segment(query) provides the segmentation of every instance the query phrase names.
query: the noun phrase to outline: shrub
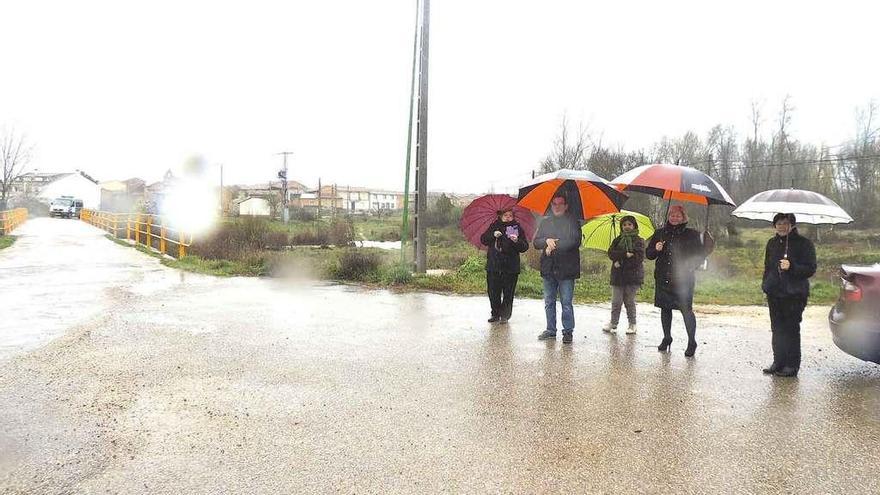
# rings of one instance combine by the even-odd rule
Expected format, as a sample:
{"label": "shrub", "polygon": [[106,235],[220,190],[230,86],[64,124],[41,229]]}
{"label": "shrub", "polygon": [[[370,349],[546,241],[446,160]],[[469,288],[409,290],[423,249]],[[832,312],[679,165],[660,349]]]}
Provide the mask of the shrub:
{"label": "shrub", "polygon": [[303,208],[293,208],[289,210],[290,212],[290,218],[294,220],[306,222],[311,222],[315,221],[317,217],[315,211]]}
{"label": "shrub", "polygon": [[322,246],[330,244],[329,234],[327,230],[323,228],[311,228],[294,233],[290,238],[291,245],[317,245]]}
{"label": "shrub", "polygon": [[246,218],[236,222],[222,224],[212,232],[196,240],[190,250],[191,253],[204,259],[215,260],[223,259],[240,261],[253,254],[253,252],[264,248],[269,230],[265,221],[254,218]]}
{"label": "shrub", "polygon": [[337,246],[350,246],[354,242],[355,236],[355,231],[353,223],[350,218],[335,218],[330,223],[328,236],[331,243]]}
{"label": "shrub", "polygon": [[340,280],[361,281],[365,281],[377,278],[381,263],[381,259],[379,255],[375,253],[354,248],[349,248],[342,253],[337,263],[332,271],[332,277]]}
{"label": "shrub", "polygon": [[265,237],[264,248],[271,250],[281,250],[290,244],[289,242],[290,240],[287,234],[283,232],[273,231],[267,233]]}

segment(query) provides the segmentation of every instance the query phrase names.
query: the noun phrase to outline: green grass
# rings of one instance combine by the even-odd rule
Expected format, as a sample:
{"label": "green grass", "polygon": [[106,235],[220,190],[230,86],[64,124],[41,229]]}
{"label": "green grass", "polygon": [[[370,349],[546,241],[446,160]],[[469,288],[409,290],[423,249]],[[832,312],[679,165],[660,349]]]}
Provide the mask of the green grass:
{"label": "green grass", "polygon": [[16,238],[15,236],[7,235],[0,235],[0,249],[2,249],[10,247],[15,242]]}
{"label": "green grass", "polygon": [[[359,253],[370,253],[377,261],[366,268],[354,271],[344,269],[346,248],[324,248],[298,247],[282,252],[261,252],[242,262],[205,260],[191,255],[180,260],[162,260],[165,265],[190,271],[221,276],[271,276],[287,265],[308,266],[311,274],[321,278],[335,280],[342,278],[374,286],[462,294],[485,295],[485,253],[466,242],[455,226],[428,230],[428,268],[450,270],[442,276],[414,276],[398,265],[399,251],[359,249]],[[709,270],[697,272],[696,304],[743,305],[764,305],[764,297],[761,288],[764,248],[773,231],[768,229],[743,229],[736,239],[719,242],[710,260]],[[838,230],[831,232],[823,230],[821,240],[816,243],[819,268],[812,280],[811,304],[825,305],[833,303],[838,295],[838,269],[841,264],[870,264],[880,261],[880,231]],[[584,250],[582,254],[582,276],[575,285],[575,300],[579,303],[604,303],[610,300],[610,262],[603,252]],[[542,298],[542,281],[537,268],[539,253],[531,250],[522,257],[523,270],[520,276],[517,291],[519,297]],[[382,240],[382,236],[399,231],[400,217],[355,219],[356,230],[370,240]],[[653,301],[653,262],[645,261],[645,283],[638,295],[638,301],[649,303]],[[286,225],[272,221],[272,229],[294,232],[298,229],[312,228],[310,222],[296,222]],[[158,255],[140,246],[143,251]],[[108,235],[116,242],[127,244]]]}
{"label": "green grass", "polygon": [[[743,305],[764,305],[764,296],[761,290],[764,249],[766,242],[773,234],[770,229],[744,229],[737,241],[726,243],[720,241],[710,260],[709,270],[697,272],[695,299],[696,304]],[[439,277],[415,277],[411,284],[417,289],[466,294],[485,294],[485,275],[480,264],[485,255],[462,240],[456,229],[450,228],[429,233],[429,268],[444,268],[456,271]],[[831,305],[837,298],[839,291],[838,272],[840,264],[870,264],[880,261],[880,232],[873,231],[837,230],[832,236],[825,231],[817,244],[818,271],[812,279],[811,304]],[[580,303],[607,302],[610,298],[610,263],[604,253],[585,249],[582,253],[582,276],[576,284],[575,300]],[[517,292],[520,297],[542,297],[541,277],[537,271],[537,252],[530,251],[523,258],[523,271],[520,276]],[[639,302],[653,303],[653,262],[645,261],[646,281],[638,295]]]}
{"label": "green grass", "polygon": [[266,276],[269,271],[267,260],[259,257],[245,261],[213,260],[206,260],[196,256],[186,256],[180,259],[169,258],[141,244],[133,244],[107,233],[106,238],[121,246],[132,248],[147,255],[161,260],[162,264],[169,267],[196,273],[225,277],[232,276]]}
{"label": "green grass", "polygon": [[166,266],[191,272],[222,277],[239,276],[266,276],[268,273],[268,267],[264,260],[255,258],[249,262],[222,260],[208,260],[195,256],[185,256],[180,259],[163,259],[162,264]]}

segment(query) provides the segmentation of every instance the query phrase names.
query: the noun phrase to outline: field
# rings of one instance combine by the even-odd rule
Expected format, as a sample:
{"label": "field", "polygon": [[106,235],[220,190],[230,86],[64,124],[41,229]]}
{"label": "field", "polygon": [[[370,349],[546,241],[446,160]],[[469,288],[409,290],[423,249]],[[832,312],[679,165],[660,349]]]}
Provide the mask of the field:
{"label": "field", "polygon": [[[400,250],[330,246],[360,240],[383,241],[399,241],[401,218],[393,216],[382,218],[342,218],[299,221],[286,225],[279,222],[254,222],[230,219],[213,238],[204,242],[211,248],[193,249],[194,255],[175,261],[163,261],[168,265],[187,270],[223,276],[277,276],[304,275],[315,278],[349,281],[404,290],[423,290],[464,294],[483,294],[485,290],[485,253],[468,244],[454,225],[428,229],[428,269],[443,271],[429,276],[413,276],[408,269],[400,266]],[[768,228],[741,228],[737,236],[719,240],[707,271],[699,271],[695,299],[697,304],[762,305],[764,298],[760,289],[764,246],[774,232]],[[880,262],[880,232],[837,228],[833,231],[826,227],[820,231],[820,240],[816,242],[819,269],[812,281],[812,304],[830,304],[837,298],[839,282],[837,272],[841,264],[868,264]],[[579,303],[604,302],[610,299],[609,275],[610,263],[603,252],[584,250],[582,254],[582,276],[576,285],[575,298]],[[531,249],[525,256],[517,292],[520,297],[542,297],[541,274],[536,270],[540,253]],[[653,297],[653,263],[645,262],[646,281],[639,295],[639,301],[650,302]],[[230,240],[240,238],[239,231],[247,232],[248,239],[237,243]],[[407,259],[411,260],[411,245],[406,245]]]}

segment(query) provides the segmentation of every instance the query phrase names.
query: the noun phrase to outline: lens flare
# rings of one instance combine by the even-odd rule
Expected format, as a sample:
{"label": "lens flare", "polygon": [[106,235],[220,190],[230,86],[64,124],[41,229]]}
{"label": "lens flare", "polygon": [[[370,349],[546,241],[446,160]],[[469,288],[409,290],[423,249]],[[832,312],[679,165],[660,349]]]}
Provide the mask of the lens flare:
{"label": "lens flare", "polygon": [[171,187],[166,194],[161,207],[161,213],[168,218],[174,227],[191,234],[197,234],[205,232],[216,222],[218,199],[212,185],[207,182],[189,178],[184,178]]}

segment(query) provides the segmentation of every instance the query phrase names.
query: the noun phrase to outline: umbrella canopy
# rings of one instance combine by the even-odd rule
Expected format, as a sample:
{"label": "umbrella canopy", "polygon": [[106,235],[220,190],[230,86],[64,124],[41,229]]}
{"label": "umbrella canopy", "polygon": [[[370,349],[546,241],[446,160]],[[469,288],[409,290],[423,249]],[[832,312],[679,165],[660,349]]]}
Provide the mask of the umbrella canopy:
{"label": "umbrella canopy", "polygon": [[795,213],[798,223],[813,224],[842,224],[854,222],[848,213],[832,200],[818,193],[812,191],[795,189],[778,189],[765,191],[754,195],[733,211],[732,215],[742,218],[772,222],[773,217],[778,213]]}
{"label": "umbrella canopy", "polygon": [[468,242],[481,249],[488,249],[480,241],[481,236],[498,217],[497,211],[513,207],[515,219],[521,226],[527,239],[531,240],[534,236],[536,224],[535,219],[531,211],[516,204],[517,200],[511,196],[500,194],[490,194],[478,198],[473,201],[464,209],[460,222],[460,227]]}
{"label": "umbrella canopy", "polygon": [[580,219],[587,219],[608,213],[617,212],[626,200],[627,196],[613,187],[608,181],[589,171],[562,169],[557,171],[539,176],[519,190],[518,204],[540,215],[550,215],[550,206],[552,198],[558,193],[564,194],[569,205],[569,211]]}
{"label": "umbrella canopy", "polygon": [[703,172],[689,167],[666,164],[651,164],[641,166],[624,173],[611,181],[618,189],[628,192],[639,192],[661,197],[668,200],[676,200],[690,202],[705,205],[711,205],[715,204],[736,206],[734,201],[721,185]]}
{"label": "umbrella canopy", "polygon": [[653,234],[655,230],[650,219],[646,216],[636,212],[623,210],[619,212],[604,215],[591,219],[582,227],[583,239],[581,249],[587,248],[605,251],[610,247],[612,242],[620,233],[620,221],[623,217],[632,216],[637,220],[639,237],[648,240]]}

